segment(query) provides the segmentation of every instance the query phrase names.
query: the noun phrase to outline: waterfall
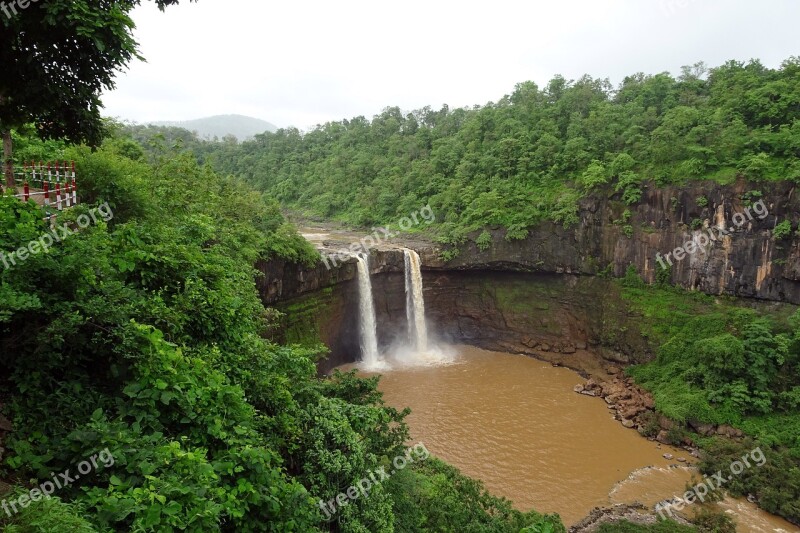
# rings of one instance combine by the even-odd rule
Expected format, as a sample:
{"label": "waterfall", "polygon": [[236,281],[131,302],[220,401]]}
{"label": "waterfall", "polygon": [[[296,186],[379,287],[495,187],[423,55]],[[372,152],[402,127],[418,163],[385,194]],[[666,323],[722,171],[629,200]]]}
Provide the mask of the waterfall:
{"label": "waterfall", "polygon": [[360,343],[362,354],[362,359],[367,367],[380,367],[382,362],[378,351],[376,322],[368,260],[368,256],[357,254],[355,256],[358,262],[359,307],[360,311]]}
{"label": "waterfall", "polygon": [[428,341],[423,293],[423,287],[419,256],[416,251],[404,248],[406,306],[409,340],[420,354],[428,351]]}

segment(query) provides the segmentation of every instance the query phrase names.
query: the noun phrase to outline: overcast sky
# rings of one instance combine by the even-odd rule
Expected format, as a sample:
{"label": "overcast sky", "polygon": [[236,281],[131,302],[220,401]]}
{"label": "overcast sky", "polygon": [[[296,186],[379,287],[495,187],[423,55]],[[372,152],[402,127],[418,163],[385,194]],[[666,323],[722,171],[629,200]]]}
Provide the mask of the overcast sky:
{"label": "overcast sky", "polygon": [[406,0],[399,2],[332,0],[199,0],[198,4],[185,1],[162,12],[148,1],[134,11],[135,35],[148,62],[135,61],[118,79],[116,90],[104,96],[105,114],[133,121],[184,120],[219,114],[237,113],[264,119],[281,127],[293,125],[305,130],[323,122],[362,115],[370,118],[388,105],[410,110],[429,105],[459,107],[495,101],[512,91],[516,83],[531,79],[541,86],[558,73],[572,80],[586,73],[596,77],[608,77],[615,85],[632,72],[679,72],[681,66],[703,61],[714,67],[727,60],[757,58],[772,68],[791,55],[800,55],[800,2],[793,0],[632,0],[466,1]]}

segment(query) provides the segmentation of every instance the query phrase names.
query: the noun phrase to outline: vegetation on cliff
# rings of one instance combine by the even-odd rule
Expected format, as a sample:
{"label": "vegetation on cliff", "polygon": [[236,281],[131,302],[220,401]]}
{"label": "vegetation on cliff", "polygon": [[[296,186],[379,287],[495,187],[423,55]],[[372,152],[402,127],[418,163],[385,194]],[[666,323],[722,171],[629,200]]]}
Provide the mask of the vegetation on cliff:
{"label": "vegetation on cliff", "polygon": [[[677,445],[688,435],[706,451],[701,469],[707,475],[727,470],[730,464],[757,446],[763,450],[767,460],[763,466],[749,469],[731,479],[726,489],[737,495],[753,495],[764,509],[800,524],[800,310],[788,314],[793,306],[758,312],[731,298],[714,297],[667,287],[645,287],[630,274],[626,278],[624,296],[640,318],[640,326],[658,348],[656,360],[629,369],[630,374],[653,393],[657,410],[662,414],[685,425],[685,430],[672,430],[670,436]],[[748,438],[733,442],[722,436],[697,433],[693,428],[728,424],[744,431]]]}

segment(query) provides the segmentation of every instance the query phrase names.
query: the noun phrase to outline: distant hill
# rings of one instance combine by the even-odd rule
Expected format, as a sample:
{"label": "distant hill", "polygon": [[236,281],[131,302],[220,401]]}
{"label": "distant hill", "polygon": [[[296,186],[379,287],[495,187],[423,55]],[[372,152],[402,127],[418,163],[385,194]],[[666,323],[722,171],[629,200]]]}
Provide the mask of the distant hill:
{"label": "distant hill", "polygon": [[232,115],[221,115],[185,121],[171,121],[151,122],[150,124],[161,126],[174,126],[197,132],[198,136],[202,139],[212,139],[216,137],[220,139],[227,135],[233,135],[241,141],[267,131],[273,132],[277,130],[276,126],[263,120],[247,116],[231,114]]}

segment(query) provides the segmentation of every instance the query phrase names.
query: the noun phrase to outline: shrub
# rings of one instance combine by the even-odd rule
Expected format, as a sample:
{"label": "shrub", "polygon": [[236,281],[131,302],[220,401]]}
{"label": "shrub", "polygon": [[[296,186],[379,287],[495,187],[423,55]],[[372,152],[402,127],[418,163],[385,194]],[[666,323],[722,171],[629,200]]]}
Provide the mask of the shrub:
{"label": "shrub", "polygon": [[777,240],[781,240],[789,237],[792,233],[792,226],[790,220],[784,220],[775,226],[772,233],[773,239]]}
{"label": "shrub", "polygon": [[488,249],[491,245],[492,241],[492,236],[488,231],[484,230],[478,237],[475,242],[477,246],[480,251],[484,251]]}

